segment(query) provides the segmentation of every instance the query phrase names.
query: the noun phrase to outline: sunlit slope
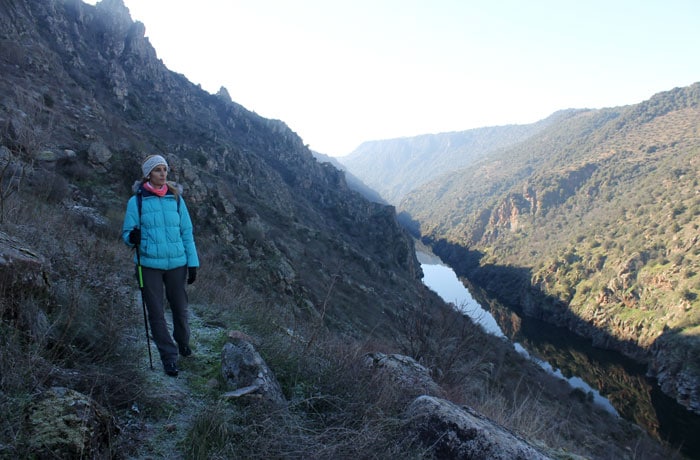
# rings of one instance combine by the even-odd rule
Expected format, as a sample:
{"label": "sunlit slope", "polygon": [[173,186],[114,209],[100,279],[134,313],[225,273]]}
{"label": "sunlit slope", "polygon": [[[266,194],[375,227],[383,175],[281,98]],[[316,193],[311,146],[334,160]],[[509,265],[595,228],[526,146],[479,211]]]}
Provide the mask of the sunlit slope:
{"label": "sunlit slope", "polygon": [[439,178],[408,195],[399,206],[418,224],[421,234],[434,241],[445,240],[484,254],[478,265],[473,266],[472,276],[478,278],[489,264],[524,268],[530,279],[520,280],[556,301],[541,305],[553,311],[537,313],[545,318],[559,315],[556,309],[566,306],[577,315],[616,336],[647,347],[665,330],[674,329],[697,335],[700,322],[700,248],[697,243],[700,220],[700,84],[659,94],[644,103],[620,108],[586,111],[556,124],[506,152],[486,158],[476,166]]}

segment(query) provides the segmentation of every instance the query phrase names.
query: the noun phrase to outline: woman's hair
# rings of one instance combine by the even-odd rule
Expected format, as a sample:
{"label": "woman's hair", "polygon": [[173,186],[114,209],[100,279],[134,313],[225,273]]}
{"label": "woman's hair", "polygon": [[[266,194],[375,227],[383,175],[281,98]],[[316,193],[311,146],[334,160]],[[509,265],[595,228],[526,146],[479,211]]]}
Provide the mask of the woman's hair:
{"label": "woman's hair", "polygon": [[180,189],[175,182],[167,181],[166,184],[167,185],[169,190],[174,196],[176,200],[176,202],[179,202],[180,193]]}

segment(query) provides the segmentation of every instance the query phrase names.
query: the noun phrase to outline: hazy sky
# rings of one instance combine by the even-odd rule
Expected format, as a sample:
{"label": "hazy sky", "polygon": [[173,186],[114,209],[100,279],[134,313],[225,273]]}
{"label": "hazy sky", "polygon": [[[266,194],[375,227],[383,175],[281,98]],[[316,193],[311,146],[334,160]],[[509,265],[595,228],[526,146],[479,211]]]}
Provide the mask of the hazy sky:
{"label": "hazy sky", "polygon": [[560,109],[613,107],[641,102],[656,93],[700,81],[700,0],[235,0],[123,0],[133,19],[145,23],[146,35],[165,65],[214,94],[224,85],[234,101],[264,117],[283,120],[311,149],[334,156],[346,155],[364,141],[537,121]]}

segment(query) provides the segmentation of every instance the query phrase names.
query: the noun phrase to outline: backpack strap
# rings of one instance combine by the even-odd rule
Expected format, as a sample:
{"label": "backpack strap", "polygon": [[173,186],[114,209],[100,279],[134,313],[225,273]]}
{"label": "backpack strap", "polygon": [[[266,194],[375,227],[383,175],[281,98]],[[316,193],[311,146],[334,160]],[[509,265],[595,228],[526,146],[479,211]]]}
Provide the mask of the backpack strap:
{"label": "backpack strap", "polygon": [[142,190],[140,187],[136,193],[137,206],[139,219],[139,228],[141,227],[141,223],[142,205],[143,196],[142,195]]}
{"label": "backpack strap", "polygon": [[[140,187],[136,193],[137,206],[139,218],[139,228],[141,227],[141,223],[142,205],[143,195],[142,190]],[[177,193],[171,189],[171,191],[177,201],[177,211],[180,215],[180,210],[181,198],[179,193]]]}

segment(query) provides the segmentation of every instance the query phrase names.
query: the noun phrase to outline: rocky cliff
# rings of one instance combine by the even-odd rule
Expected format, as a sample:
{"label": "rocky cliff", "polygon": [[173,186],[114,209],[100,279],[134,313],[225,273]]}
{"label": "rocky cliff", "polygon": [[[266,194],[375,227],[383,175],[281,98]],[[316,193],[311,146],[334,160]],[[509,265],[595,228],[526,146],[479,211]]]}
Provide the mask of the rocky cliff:
{"label": "rocky cliff", "polygon": [[[128,11],[120,0],[105,0],[93,7],[78,1],[5,2],[0,17],[0,52],[3,138],[11,151],[30,161],[41,162],[53,176],[79,180],[70,184],[77,202],[105,213],[122,208],[130,192],[129,184],[138,177],[138,163],[148,153],[164,154],[172,166],[172,179],[182,183],[201,238],[220,245],[220,256],[252,269],[241,272],[259,286],[276,286],[280,296],[295,295],[300,304],[319,305],[335,276],[334,289],[340,294],[357,291],[357,285],[375,289],[375,296],[355,301],[370,305],[397,305],[407,300],[394,292],[386,295],[382,279],[393,279],[409,297],[421,290],[420,271],[411,240],[396,222],[394,208],[369,202],[348,188],[343,174],[329,164],[317,162],[298,136],[281,121],[265,119],[230,100],[225,89],[213,96],[164,66],[146,37],[144,25],[131,19]],[[381,314],[371,306],[351,314],[352,305],[338,305],[339,322],[375,322]],[[259,261],[275,260],[275,267]]]}

